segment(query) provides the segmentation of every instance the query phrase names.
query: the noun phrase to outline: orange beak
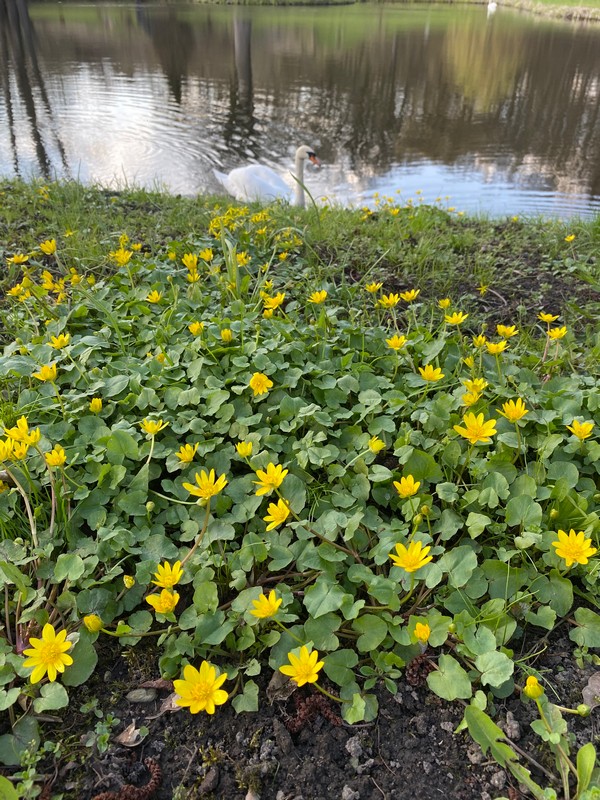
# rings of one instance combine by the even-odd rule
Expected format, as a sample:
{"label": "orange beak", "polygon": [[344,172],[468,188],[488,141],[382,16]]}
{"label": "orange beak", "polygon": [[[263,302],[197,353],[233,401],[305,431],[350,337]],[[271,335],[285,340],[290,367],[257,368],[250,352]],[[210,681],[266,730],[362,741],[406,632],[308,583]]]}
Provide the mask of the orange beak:
{"label": "orange beak", "polygon": [[310,161],[316,166],[319,167],[321,166],[321,163],[317,156],[313,154],[312,154],[308,156]]}

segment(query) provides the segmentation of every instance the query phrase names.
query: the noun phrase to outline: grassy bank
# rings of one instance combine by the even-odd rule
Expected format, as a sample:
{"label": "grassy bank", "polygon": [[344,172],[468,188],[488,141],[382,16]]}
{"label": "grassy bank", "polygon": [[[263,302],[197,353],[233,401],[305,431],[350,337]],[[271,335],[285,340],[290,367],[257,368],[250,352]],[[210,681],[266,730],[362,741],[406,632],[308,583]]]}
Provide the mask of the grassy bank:
{"label": "grassy bank", "polygon": [[[156,671],[184,713],[213,715],[225,703],[248,714],[267,704],[264,688],[275,673],[325,696],[348,724],[376,719],[376,686],[394,694],[400,681],[419,678],[438,699],[464,704],[464,728],[538,798],[557,796],[539,785],[559,787],[563,797],[591,800],[600,778],[591,741],[573,753],[563,714],[585,717],[590,711],[535,666],[539,641],[561,624],[581,664],[594,664],[600,639],[598,572],[600,564],[600,421],[597,317],[600,220],[572,223],[467,218],[449,209],[381,199],[375,210],[243,208],[223,200],[95,190],[73,184],[44,186],[3,183],[0,386],[0,587],[5,591],[0,649],[2,663],[0,759],[20,791],[48,766],[44,759],[83,760],[81,742],[64,751],[59,733],[39,727],[68,713],[72,695],[94,676],[99,651],[109,641],[129,656],[149,640],[155,643]],[[513,694],[534,705],[545,767],[536,774],[492,721],[499,701]],[[10,779],[1,777],[0,788],[9,799]],[[112,728],[101,728],[106,748]]]}

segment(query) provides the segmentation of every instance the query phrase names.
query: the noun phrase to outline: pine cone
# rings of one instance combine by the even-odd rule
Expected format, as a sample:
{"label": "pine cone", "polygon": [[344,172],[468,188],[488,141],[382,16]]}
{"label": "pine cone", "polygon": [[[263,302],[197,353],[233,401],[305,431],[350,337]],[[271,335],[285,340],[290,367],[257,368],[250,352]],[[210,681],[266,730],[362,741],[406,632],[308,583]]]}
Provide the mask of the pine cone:
{"label": "pine cone", "polygon": [[435,668],[433,666],[429,661],[425,653],[417,656],[408,663],[405,669],[406,682],[415,687],[421,687],[425,686],[428,674]]}

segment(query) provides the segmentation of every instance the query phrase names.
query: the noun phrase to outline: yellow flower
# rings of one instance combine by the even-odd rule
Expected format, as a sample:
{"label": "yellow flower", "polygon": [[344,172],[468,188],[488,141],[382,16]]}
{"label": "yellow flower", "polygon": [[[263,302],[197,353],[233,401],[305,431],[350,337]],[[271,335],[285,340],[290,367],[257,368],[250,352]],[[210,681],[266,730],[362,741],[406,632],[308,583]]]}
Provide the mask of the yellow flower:
{"label": "yellow flower", "polygon": [[202,333],[204,329],[204,322],[195,321],[188,326],[189,331],[195,336],[196,336]]}
{"label": "yellow flower", "polygon": [[463,359],[463,361],[468,368],[473,369],[475,362],[474,363],[474,358],[472,356],[468,356]]}
{"label": "yellow flower", "polygon": [[278,499],[277,503],[270,503],[268,506],[268,514],[263,518],[265,522],[269,523],[266,528],[267,532],[275,528],[286,521],[290,513],[290,509],[287,503],[283,499]]}
{"label": "yellow flower", "polygon": [[276,465],[271,462],[267,465],[266,470],[256,470],[256,475],[259,481],[252,481],[259,487],[254,494],[261,495],[269,494],[272,490],[276,489],[281,485],[289,470],[284,468],[280,465]]}
{"label": "yellow flower", "polygon": [[96,614],[92,614],[90,615],[84,616],[83,621],[85,628],[91,633],[96,633],[100,631],[103,627],[103,622],[101,618]]}
{"label": "yellow flower", "polygon": [[461,404],[467,406],[465,407],[470,407],[476,403],[480,399],[481,395],[477,392],[467,392],[461,396]]}
{"label": "yellow flower", "polygon": [[253,391],[255,397],[268,393],[269,389],[273,387],[274,383],[264,374],[256,371],[252,376],[249,382],[249,386]]}
{"label": "yellow flower", "polygon": [[232,341],[233,337],[233,333],[231,329],[227,328],[220,330],[220,335],[222,340],[224,343],[228,343]]}
{"label": "yellow flower", "polygon": [[384,308],[392,308],[396,306],[399,302],[400,298],[399,294],[391,293],[387,295],[382,295],[377,302],[378,305]]}
{"label": "yellow flower", "polygon": [[288,259],[289,253],[288,251],[284,251],[280,253],[279,252],[278,259],[281,261],[285,261]]}
{"label": "yellow flower", "polygon": [[389,556],[396,566],[400,567],[409,573],[415,572],[431,561],[433,557],[428,555],[431,548],[430,546],[423,546],[420,541],[410,541],[408,548],[399,542],[395,547],[396,554],[390,553]]}
{"label": "yellow flower", "polygon": [[476,415],[470,411],[463,418],[464,427],[457,425],[453,426],[454,430],[473,444],[480,442],[487,443],[491,441],[490,437],[496,433],[496,427],[495,429],[496,419],[491,419],[484,422],[484,417],[483,413]]}
{"label": "yellow flower", "polygon": [[318,679],[318,672],[324,665],[324,661],[318,661],[319,654],[317,650],[313,650],[310,654],[306,646],[301,647],[299,657],[290,652],[288,658],[290,664],[279,667],[279,671],[288,676],[300,687],[308,683],[315,683]]}
{"label": "yellow flower", "polygon": [[249,255],[246,251],[242,251],[236,255],[236,259],[239,266],[245,266],[249,263],[251,259]]}
{"label": "yellow flower", "polygon": [[504,351],[508,346],[507,340],[502,340],[496,343],[490,342],[486,342],[486,346],[488,353],[496,355]]}
{"label": "yellow flower", "polygon": [[60,333],[58,337],[52,336],[49,344],[52,348],[57,349],[61,349],[69,344],[70,338],[70,333],[64,334]]}
{"label": "yellow flower", "polygon": [[585,440],[591,436],[594,425],[593,421],[579,422],[578,420],[574,420],[570,426],[566,426],[569,431],[581,441]]}
{"label": "yellow flower", "polygon": [[53,238],[40,243],[39,247],[42,252],[47,255],[53,255],[56,251],[57,247],[55,238]]}
{"label": "yellow flower", "polygon": [[434,368],[432,364],[428,364],[423,368],[419,367],[419,372],[424,381],[435,382],[441,380],[444,376],[440,368]]}
{"label": "yellow flower", "polygon": [[191,463],[194,458],[199,445],[199,442],[194,444],[186,444],[181,446],[176,454],[176,456],[181,463]]}
{"label": "yellow flower", "polygon": [[23,654],[29,657],[23,663],[23,667],[34,667],[29,679],[32,684],[37,683],[47,674],[49,681],[54,682],[58,673],[64,672],[65,667],[73,664],[73,658],[66,653],[72,646],[72,642],[66,640],[67,632],[63,629],[57,634],[54,628],[50,623],[46,623],[43,628],[41,639],[33,637],[29,639],[30,648],[24,650]]}
{"label": "yellow flower", "polygon": [[404,335],[395,335],[390,338],[385,340],[388,347],[396,351],[400,350],[405,346],[407,339]]}
{"label": "yellow flower", "polygon": [[56,444],[53,450],[45,454],[45,460],[48,466],[52,466],[56,467],[64,465],[66,461],[66,455],[64,450],[60,444]]}
{"label": "yellow flower", "polygon": [[45,365],[41,366],[39,372],[31,374],[33,378],[34,377],[41,381],[47,382],[45,381],[54,382],[57,376],[57,370],[56,365],[57,364],[53,363],[49,365]]}
{"label": "yellow flower", "polygon": [[548,333],[548,337],[552,340],[557,340],[562,338],[566,335],[567,331],[566,326],[560,327],[550,328],[547,333]]}
{"label": "yellow flower", "polygon": [[7,262],[12,263],[16,265],[20,265],[27,262],[29,258],[29,256],[25,254],[16,254],[11,257],[7,257]]}
{"label": "yellow flower", "polygon": [[238,454],[243,458],[247,458],[251,456],[253,449],[253,445],[252,441],[241,441],[236,444],[236,449]]}
{"label": "yellow flower", "polygon": [[207,248],[203,250],[199,253],[200,260],[201,259],[206,262],[210,262],[213,260],[214,256],[213,250],[211,248]]}
{"label": "yellow flower", "polygon": [[125,586],[126,589],[132,589],[135,584],[135,580],[133,576],[127,575],[123,575],[123,582]]}
{"label": "yellow flower", "polygon": [[191,283],[194,283],[199,281],[200,280],[200,276],[198,272],[196,271],[189,271],[186,277],[187,281]]}
{"label": "yellow flower", "polygon": [[568,535],[562,530],[557,531],[558,541],[552,542],[552,545],[555,549],[556,555],[565,560],[567,569],[574,563],[584,565],[588,563],[589,558],[597,552],[597,549],[591,546],[592,540],[586,539],[583,530],[576,533],[574,529],[571,529]]}
{"label": "yellow flower", "polygon": [[181,707],[188,707],[192,715],[204,710],[209,715],[215,714],[215,706],[224,704],[227,700],[229,695],[226,691],[220,688],[227,678],[226,672],[217,676],[216,668],[207,661],[202,661],[199,671],[189,664],[185,666],[183,672],[183,679],[174,680],[173,684],[175,692],[178,696],[174,703]]}
{"label": "yellow flower", "polygon": [[42,271],[42,287],[47,290],[52,290],[54,287],[54,280],[52,274],[47,270]]}
{"label": "yellow flower", "polygon": [[382,288],[383,284],[384,283],[378,282],[373,282],[366,284],[365,289],[367,292],[372,294],[376,293]]}
{"label": "yellow flower", "polygon": [[263,317],[267,319],[269,319],[273,317],[273,313],[274,313],[273,309],[264,309],[263,312]]}
{"label": "yellow flower", "polygon": [[319,291],[316,291],[311,294],[308,299],[310,303],[317,304],[322,304],[325,300],[328,294],[327,290],[323,290]]}
{"label": "yellow flower", "polygon": [[473,337],[472,342],[473,340],[473,345],[477,348],[481,348],[485,345],[487,341],[486,337],[482,334]]}
{"label": "yellow flower", "polygon": [[133,251],[137,252],[141,251],[142,245],[142,243],[134,243],[130,245]]}
{"label": "yellow flower", "polygon": [[23,416],[17,420],[16,426],[4,430],[6,436],[15,441],[22,441],[29,442],[30,436],[30,431],[28,425],[27,417]]}
{"label": "yellow flower", "polygon": [[532,675],[527,678],[525,686],[523,689],[523,694],[530,699],[535,700],[539,698],[544,692],[543,688],[536,677]]}
{"label": "yellow flower", "polygon": [[463,323],[467,318],[468,314],[461,312],[453,312],[453,313],[444,317],[446,323],[450,325],[459,325]]}
{"label": "yellow flower", "polygon": [[497,334],[505,339],[507,339],[518,334],[518,330],[515,325],[507,326],[499,324],[496,326]]}
{"label": "yellow flower", "polygon": [[162,565],[158,565],[157,570],[154,574],[155,579],[151,582],[159,587],[170,590],[180,581],[183,576],[183,570],[181,565],[181,561],[177,560],[172,567],[169,562],[165,561]]}
{"label": "yellow flower", "polygon": [[189,271],[194,273],[197,272],[198,262],[198,256],[194,254],[190,253],[185,253],[182,258],[182,263]]}
{"label": "yellow flower", "polygon": [[118,266],[125,266],[130,260],[134,251],[128,250],[121,246],[116,250],[109,253],[110,257],[116,262]]}
{"label": "yellow flower", "polygon": [[195,474],[196,486],[190,483],[185,482],[181,485],[186,489],[194,496],[207,500],[221,492],[228,482],[224,474],[216,478],[215,470],[212,468],[208,474],[205,470]]}
{"label": "yellow flower", "polygon": [[481,286],[476,287],[482,297],[483,296],[488,292],[489,286],[484,284],[479,285]]}
{"label": "yellow flower", "polygon": [[5,482],[1,480],[0,481],[0,493],[2,493],[6,491],[10,488],[8,484]]}
{"label": "yellow flower", "polygon": [[146,597],[146,601],[154,608],[155,612],[165,615],[173,612],[179,600],[180,596],[178,593],[174,593],[166,589],[162,589],[160,594],[155,593]]}
{"label": "yellow flower", "polygon": [[250,614],[260,619],[264,619],[272,617],[277,613],[279,607],[282,603],[282,599],[276,597],[275,591],[271,590],[268,597],[261,593],[258,600],[251,601],[255,607],[254,609],[250,611]]}
{"label": "yellow flower", "polygon": [[522,399],[520,397],[515,401],[511,400],[504,403],[501,412],[498,408],[498,412],[511,422],[515,423],[522,418],[525,414],[529,413]]}
{"label": "yellow flower", "polygon": [[400,296],[405,302],[410,303],[414,301],[418,296],[420,292],[420,289],[413,289],[399,294]]}
{"label": "yellow flower", "polygon": [[540,312],[538,315],[538,319],[549,324],[559,319],[559,315],[553,315],[549,313]]}
{"label": "yellow flower", "polygon": [[425,644],[427,643],[431,632],[430,626],[426,623],[417,622],[415,626],[414,633],[415,637],[420,643]]}
{"label": "yellow flower", "polygon": [[564,239],[565,242],[570,243],[575,240],[575,234],[568,234]]}
{"label": "yellow flower", "polygon": [[446,310],[450,307],[451,303],[451,299],[449,298],[441,298],[443,299],[438,300],[438,305],[442,310]]}
{"label": "yellow flower", "polygon": [[466,379],[462,381],[463,384],[468,391],[479,394],[483,392],[486,387],[487,389],[488,383],[485,379],[481,378],[474,379]]}
{"label": "yellow flower", "polygon": [[27,454],[30,444],[24,441],[22,442],[14,442],[12,446],[12,458],[15,460],[21,460],[25,458]]}
{"label": "yellow flower", "polygon": [[368,447],[371,452],[375,454],[379,453],[383,449],[385,448],[385,444],[378,436],[374,436],[369,439],[368,443]]}
{"label": "yellow flower", "polygon": [[285,298],[285,293],[279,291],[275,296],[271,297],[267,296],[264,299],[264,304],[265,308],[273,311],[280,307],[283,303]]}
{"label": "yellow flower", "polygon": [[156,290],[152,290],[148,295],[146,299],[149,303],[156,304],[160,302],[162,298],[162,293],[161,293]]}
{"label": "yellow flower", "polygon": [[165,428],[169,425],[169,422],[165,422],[161,419],[154,421],[146,418],[140,423],[140,426],[148,435],[152,437]]}
{"label": "yellow flower", "polygon": [[102,399],[98,397],[91,398],[89,405],[89,409],[91,413],[99,413],[102,409],[103,406]]}
{"label": "yellow flower", "polygon": [[420,486],[421,485],[419,481],[415,481],[413,476],[409,474],[398,481],[394,481],[393,485],[396,489],[400,497],[403,499],[413,496],[417,493]]}

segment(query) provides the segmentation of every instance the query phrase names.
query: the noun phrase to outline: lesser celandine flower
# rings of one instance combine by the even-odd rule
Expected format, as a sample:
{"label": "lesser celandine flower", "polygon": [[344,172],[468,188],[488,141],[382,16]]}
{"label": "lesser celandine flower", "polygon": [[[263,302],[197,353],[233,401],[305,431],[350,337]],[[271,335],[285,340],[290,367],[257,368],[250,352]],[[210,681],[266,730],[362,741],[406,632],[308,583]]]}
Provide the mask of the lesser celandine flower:
{"label": "lesser celandine flower", "polygon": [[152,594],[146,597],[146,601],[154,608],[155,612],[165,615],[173,612],[179,600],[180,596],[177,592],[172,592],[163,588],[160,594]]}
{"label": "lesser celandine flower", "polygon": [[258,599],[252,601],[255,608],[249,612],[250,614],[260,619],[265,619],[275,616],[282,602],[282,598],[277,598],[275,590],[271,590],[267,598],[266,594],[261,593]]}
{"label": "lesser celandine flower", "polygon": [[204,322],[194,321],[188,327],[189,331],[195,336],[199,335],[203,332],[204,328]]}
{"label": "lesser celandine flower", "polygon": [[307,647],[303,645],[298,656],[291,652],[287,654],[290,664],[279,667],[279,671],[286,675],[300,687],[308,683],[315,683],[318,679],[318,672],[324,665],[324,661],[318,661],[319,655],[317,649],[309,653]]}
{"label": "lesser celandine flower", "polygon": [[28,442],[14,442],[12,446],[12,451],[11,456],[13,460],[21,460],[25,458],[27,454],[29,447],[30,446]]}
{"label": "lesser celandine flower", "polygon": [[473,369],[475,363],[474,360],[473,356],[468,356],[463,359],[464,364],[470,369]]}
{"label": "lesser celandine flower", "polygon": [[412,289],[401,293],[400,294],[401,299],[408,303],[414,302],[420,293],[420,289]]}
{"label": "lesser celandine flower", "polygon": [[256,475],[259,481],[253,481],[258,487],[255,493],[257,495],[265,495],[278,488],[282,483],[289,470],[284,468],[280,465],[276,465],[271,462],[267,465],[266,470],[256,470]]}
{"label": "lesser celandine flower", "polygon": [[419,372],[422,378],[426,381],[431,382],[435,382],[441,380],[444,376],[440,368],[434,368],[432,364],[428,364],[423,367],[419,367]]}
{"label": "lesser celandine flower", "polygon": [[66,455],[64,450],[60,444],[56,444],[54,448],[49,452],[46,453],[44,457],[47,464],[50,466],[56,467],[64,465],[66,462]]}
{"label": "lesser celandine flower", "polygon": [[278,499],[277,503],[270,503],[268,506],[268,514],[263,518],[268,524],[265,530],[269,531],[284,523],[287,519],[290,513],[290,508],[286,501]]}
{"label": "lesser celandine flower", "polygon": [[585,440],[591,436],[594,425],[592,421],[579,422],[578,420],[574,420],[570,426],[566,426],[569,431],[581,441]]}
{"label": "lesser celandine flower", "polygon": [[53,349],[61,349],[68,345],[70,340],[70,334],[68,333],[65,334],[61,333],[58,337],[52,336],[49,343]]}
{"label": "lesser celandine flower", "polygon": [[103,406],[102,399],[98,397],[93,397],[90,402],[89,407],[90,412],[95,413],[99,413],[102,409]]}
{"label": "lesser celandine flower", "polygon": [[444,318],[446,323],[450,325],[459,325],[463,323],[468,317],[468,313],[458,312],[454,312],[451,314],[447,315],[446,314]]}
{"label": "lesser celandine flower", "polygon": [[157,290],[153,290],[147,295],[146,299],[148,303],[156,304],[160,302],[162,298],[162,293],[158,292]]}
{"label": "lesser celandine flower", "polygon": [[133,254],[133,251],[125,249],[124,247],[119,247],[118,249],[109,253],[110,256],[115,262],[118,266],[125,266],[130,260]]}
{"label": "lesser celandine flower", "polygon": [[250,263],[251,258],[249,254],[245,251],[236,254],[236,259],[239,266],[245,266]]}
{"label": "lesser celandine flower", "polygon": [[382,287],[384,283],[378,282],[372,282],[365,285],[365,290],[369,293],[373,294],[378,292]]}
{"label": "lesser celandine flower", "polygon": [[196,485],[185,482],[181,485],[186,489],[194,496],[207,500],[221,492],[228,482],[224,474],[216,478],[215,470],[211,469],[209,473],[203,470],[199,473],[195,474]]}
{"label": "lesser celandine flower", "polygon": [[559,319],[559,315],[554,315],[549,313],[541,312],[538,315],[538,319],[549,324]]}
{"label": "lesser celandine flower", "polygon": [[263,311],[263,317],[267,319],[269,319],[273,317],[274,311],[275,310],[271,309],[265,308]]}
{"label": "lesser celandine flower", "polygon": [[172,566],[168,561],[158,565],[152,583],[159,587],[166,589],[172,589],[180,581],[183,576],[183,569],[181,565],[181,561],[177,560]]}
{"label": "lesser celandine flower", "polygon": [[274,311],[282,305],[285,299],[285,292],[278,292],[277,294],[271,297],[266,295],[264,298],[264,304],[265,308],[269,310]]}
{"label": "lesser celandine flower", "polygon": [[212,261],[214,257],[215,257],[211,247],[207,247],[205,250],[201,250],[200,253],[200,258],[204,261]]}
{"label": "lesser celandine flower", "polygon": [[389,556],[396,566],[400,567],[409,573],[415,572],[431,561],[433,557],[428,555],[431,548],[430,546],[423,546],[420,541],[411,541],[407,547],[401,543],[395,544],[396,554],[390,553]]}
{"label": "lesser celandine flower", "polygon": [[438,300],[438,305],[441,309],[445,310],[449,308],[451,304],[451,299],[449,298],[443,298]]}
{"label": "lesser celandine flower", "polygon": [[397,351],[403,348],[407,342],[407,338],[403,335],[394,335],[390,338],[386,339],[386,343],[390,349]]}
{"label": "lesser celandine flower", "polygon": [[481,395],[477,392],[467,392],[461,396],[461,404],[467,407],[470,407],[476,403],[480,399]]}
{"label": "lesser celandine flower", "polygon": [[174,690],[178,696],[175,700],[176,705],[189,708],[191,714],[195,714],[203,710],[210,715],[214,714],[216,706],[224,704],[227,700],[229,695],[226,691],[220,688],[227,678],[226,672],[218,676],[216,668],[207,661],[202,661],[199,671],[189,664],[185,666],[183,672],[183,679],[178,679],[173,682]]}
{"label": "lesser celandine flower", "polygon": [[264,374],[256,371],[252,376],[249,382],[249,386],[253,391],[255,396],[259,396],[268,393],[269,389],[273,387],[274,383]]}
{"label": "lesser celandine flower", "polygon": [[564,239],[565,242],[570,243],[575,240],[575,234],[568,234]]}
{"label": "lesser celandine flower", "polygon": [[72,646],[72,642],[66,640],[67,632],[63,629],[57,634],[52,624],[46,623],[43,628],[41,639],[33,637],[29,639],[30,648],[24,650],[23,654],[29,657],[23,663],[23,667],[34,667],[29,679],[32,684],[39,682],[46,674],[50,682],[55,682],[58,673],[64,672],[65,667],[73,664],[73,658],[66,653]]}
{"label": "lesser celandine flower", "polygon": [[400,295],[398,294],[391,293],[387,295],[382,295],[377,302],[380,307],[387,308],[393,308],[399,303],[400,299]]}
{"label": "lesser celandine flower", "polygon": [[551,543],[555,549],[556,555],[565,560],[566,566],[568,568],[575,563],[583,565],[587,564],[590,557],[594,555],[598,550],[592,546],[592,539],[585,539],[585,534],[582,530],[576,533],[574,529],[571,529],[568,535],[565,531],[559,530],[557,534],[558,540]]}
{"label": "lesser celandine flower", "polygon": [[375,454],[379,453],[383,449],[385,448],[385,444],[378,436],[374,436],[369,439],[368,443],[368,447],[371,452]]}
{"label": "lesser celandine flower", "polygon": [[191,463],[194,458],[199,445],[199,442],[194,444],[186,444],[181,446],[177,452],[176,456],[181,463]]}
{"label": "lesser celandine flower", "polygon": [[498,335],[505,339],[507,339],[518,334],[518,330],[515,325],[509,326],[498,324],[496,328]]}
{"label": "lesser celandine flower", "polygon": [[236,444],[236,449],[238,454],[243,458],[247,458],[251,456],[253,449],[253,441],[241,441]]}
{"label": "lesser celandine flower", "polygon": [[431,631],[430,626],[426,623],[417,622],[415,626],[414,633],[415,638],[422,644],[427,644]]}
{"label": "lesser celandine flower", "polygon": [[185,267],[191,272],[196,272],[198,265],[198,256],[192,253],[185,253],[182,258],[182,262]]}
{"label": "lesser celandine flower", "polygon": [[40,243],[39,247],[42,252],[47,255],[51,255],[55,254],[57,247],[56,240],[53,238]]}
{"label": "lesser celandine flower", "polygon": [[135,584],[135,579],[133,576],[127,575],[123,575],[123,582],[124,584],[126,589],[132,589]]}
{"label": "lesser celandine flower", "polygon": [[231,329],[227,328],[220,330],[220,336],[223,342],[225,343],[229,343],[232,341],[233,337],[233,333]]}
{"label": "lesser celandine flower", "polygon": [[482,378],[477,378],[475,379],[464,379],[462,382],[466,389],[470,392],[480,394],[488,386],[488,382]]}
{"label": "lesser celandine flower", "polygon": [[168,426],[170,422],[165,422],[161,419],[155,421],[145,418],[140,424],[139,422],[141,428],[151,437],[156,436],[156,434]]}
{"label": "lesser celandine flower", "polygon": [[486,342],[486,348],[488,352],[493,355],[497,355],[506,350],[508,346],[508,342],[506,340],[502,340],[496,343],[492,342]]}
{"label": "lesser celandine flower", "polygon": [[405,499],[413,496],[417,493],[420,486],[421,485],[419,481],[415,481],[413,476],[410,474],[401,478],[399,482],[395,480],[393,484],[401,498]]}
{"label": "lesser celandine flower", "polygon": [[543,688],[540,684],[536,676],[531,675],[527,678],[525,686],[523,689],[523,694],[530,699],[535,700],[539,699],[544,692]]}
{"label": "lesser celandine flower", "polygon": [[[30,440],[33,432],[29,429],[27,418],[25,416],[21,416],[17,421],[16,426],[4,430],[6,436],[15,441],[24,441],[32,444],[36,442]],[[35,439],[38,441],[40,437],[39,436]]]}
{"label": "lesser celandine flower", "polygon": [[96,633],[100,631],[103,627],[103,622],[100,616],[96,614],[91,614],[83,617],[83,621],[84,627],[91,633]]}
{"label": "lesser celandine flower", "polygon": [[311,294],[308,299],[310,303],[317,304],[322,304],[325,300],[328,293],[325,289],[320,291],[316,291]]}
{"label": "lesser celandine flower", "polygon": [[55,382],[57,375],[57,368],[55,363],[47,365],[42,365],[38,372],[33,373],[32,376],[43,382]]}
{"label": "lesser celandine flower", "polygon": [[485,421],[483,413],[476,415],[470,411],[463,418],[464,427],[457,425],[453,426],[454,430],[473,444],[473,445],[479,442],[488,443],[492,440],[489,438],[497,432],[495,426],[497,420],[493,419]]}
{"label": "lesser celandine flower", "polygon": [[565,326],[560,327],[550,328],[547,332],[548,337],[552,340],[557,340],[562,338],[566,335],[567,331],[567,327]]}
{"label": "lesser celandine flower", "polygon": [[502,405],[502,410],[497,411],[504,416],[509,421],[514,423],[521,419],[525,414],[529,413],[522,399],[519,398],[515,401],[511,400],[506,402]]}
{"label": "lesser celandine flower", "polygon": [[7,257],[7,262],[12,263],[16,265],[20,265],[25,263],[29,260],[29,255],[25,254],[16,254],[11,257]]}
{"label": "lesser celandine flower", "polygon": [[484,334],[480,334],[478,335],[473,337],[472,342],[473,340],[473,345],[477,348],[481,348],[486,345],[487,339]]}

